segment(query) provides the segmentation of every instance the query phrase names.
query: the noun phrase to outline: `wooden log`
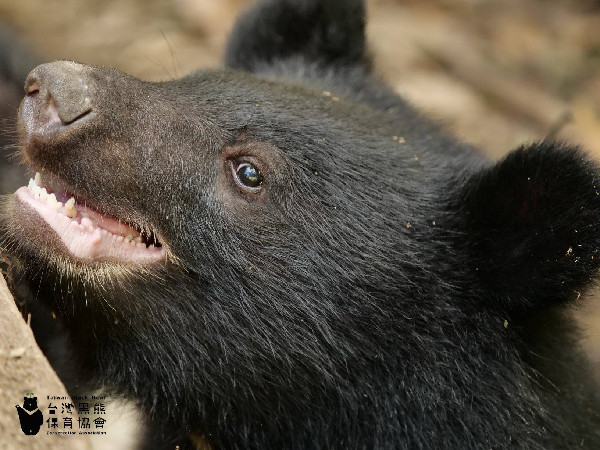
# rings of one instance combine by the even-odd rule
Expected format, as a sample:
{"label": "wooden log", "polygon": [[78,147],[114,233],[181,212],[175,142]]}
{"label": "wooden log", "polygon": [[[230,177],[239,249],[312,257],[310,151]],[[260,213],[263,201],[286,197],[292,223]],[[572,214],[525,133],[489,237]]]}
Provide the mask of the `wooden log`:
{"label": "wooden log", "polygon": [[[78,434],[70,435],[49,434],[50,430],[46,421],[50,416],[48,409],[49,404],[58,405],[58,414],[62,403],[72,403],[65,388],[37,345],[31,330],[19,312],[3,277],[0,277],[0,448],[12,449],[25,448],[34,450],[59,449],[82,450],[91,448],[87,436]],[[27,435],[22,431],[16,405],[23,406],[26,393],[32,393],[37,399],[37,404],[43,415],[43,422],[36,435]],[[78,414],[73,409],[72,420],[74,433],[78,432]],[[59,425],[56,431],[64,431],[61,414],[58,415]],[[50,400],[49,396],[62,397],[68,399]]]}

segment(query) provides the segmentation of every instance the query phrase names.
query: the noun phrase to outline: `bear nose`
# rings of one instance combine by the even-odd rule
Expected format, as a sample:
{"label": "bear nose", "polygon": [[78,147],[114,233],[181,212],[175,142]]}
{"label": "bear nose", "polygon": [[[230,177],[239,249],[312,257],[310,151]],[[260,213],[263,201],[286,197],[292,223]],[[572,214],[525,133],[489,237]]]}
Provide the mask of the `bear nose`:
{"label": "bear nose", "polygon": [[74,123],[85,116],[93,110],[93,94],[95,84],[88,66],[69,61],[59,61],[37,66],[28,76],[24,85],[26,96],[22,105],[22,114],[28,132],[42,131],[49,128],[53,125],[69,125]]}

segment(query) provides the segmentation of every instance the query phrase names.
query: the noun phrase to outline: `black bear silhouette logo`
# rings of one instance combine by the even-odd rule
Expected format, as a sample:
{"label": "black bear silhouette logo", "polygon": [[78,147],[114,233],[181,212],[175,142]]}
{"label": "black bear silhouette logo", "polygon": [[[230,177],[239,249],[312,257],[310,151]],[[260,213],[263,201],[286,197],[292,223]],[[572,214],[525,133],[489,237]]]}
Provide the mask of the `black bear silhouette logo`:
{"label": "black bear silhouette logo", "polygon": [[17,405],[16,406],[18,412],[21,428],[25,435],[35,435],[38,433],[43,421],[43,415],[37,404],[37,397],[28,397],[24,397],[24,402],[23,406]]}

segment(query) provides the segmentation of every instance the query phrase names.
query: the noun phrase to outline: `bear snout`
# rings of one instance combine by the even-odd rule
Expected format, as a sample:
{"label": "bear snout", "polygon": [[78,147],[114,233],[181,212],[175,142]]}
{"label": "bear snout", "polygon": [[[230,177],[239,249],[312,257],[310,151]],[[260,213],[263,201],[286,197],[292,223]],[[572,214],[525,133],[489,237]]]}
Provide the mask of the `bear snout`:
{"label": "bear snout", "polygon": [[58,61],[37,66],[28,76],[24,85],[26,95],[21,106],[21,116],[26,134],[42,133],[47,135],[59,132],[65,128],[79,122],[93,111],[93,100],[96,89],[89,67],[70,61]]}

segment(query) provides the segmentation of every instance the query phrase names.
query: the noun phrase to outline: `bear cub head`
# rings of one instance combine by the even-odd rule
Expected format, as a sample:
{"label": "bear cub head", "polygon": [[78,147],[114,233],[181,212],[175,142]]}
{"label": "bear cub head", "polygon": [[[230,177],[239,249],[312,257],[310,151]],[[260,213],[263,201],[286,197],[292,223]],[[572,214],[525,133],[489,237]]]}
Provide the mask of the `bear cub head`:
{"label": "bear cub head", "polygon": [[572,362],[568,318],[558,314],[556,336],[540,339],[538,318],[552,316],[593,282],[600,260],[600,171],[580,150],[566,144],[542,142],[518,148],[497,164],[486,161],[477,151],[457,141],[417,113],[373,75],[364,37],[364,7],[361,1],[263,0],[240,18],[229,41],[224,69],[202,70],[176,80],[149,83],[112,69],[62,61],[41,65],[29,73],[19,113],[21,154],[34,175],[28,185],[2,200],[0,239],[16,268],[65,325],[83,373],[106,391],[135,399],[158,426],[157,439],[169,442],[200,432],[218,448],[489,448],[516,442],[528,448],[548,448],[549,443],[598,439],[597,417],[584,412],[597,402],[583,362]]}

